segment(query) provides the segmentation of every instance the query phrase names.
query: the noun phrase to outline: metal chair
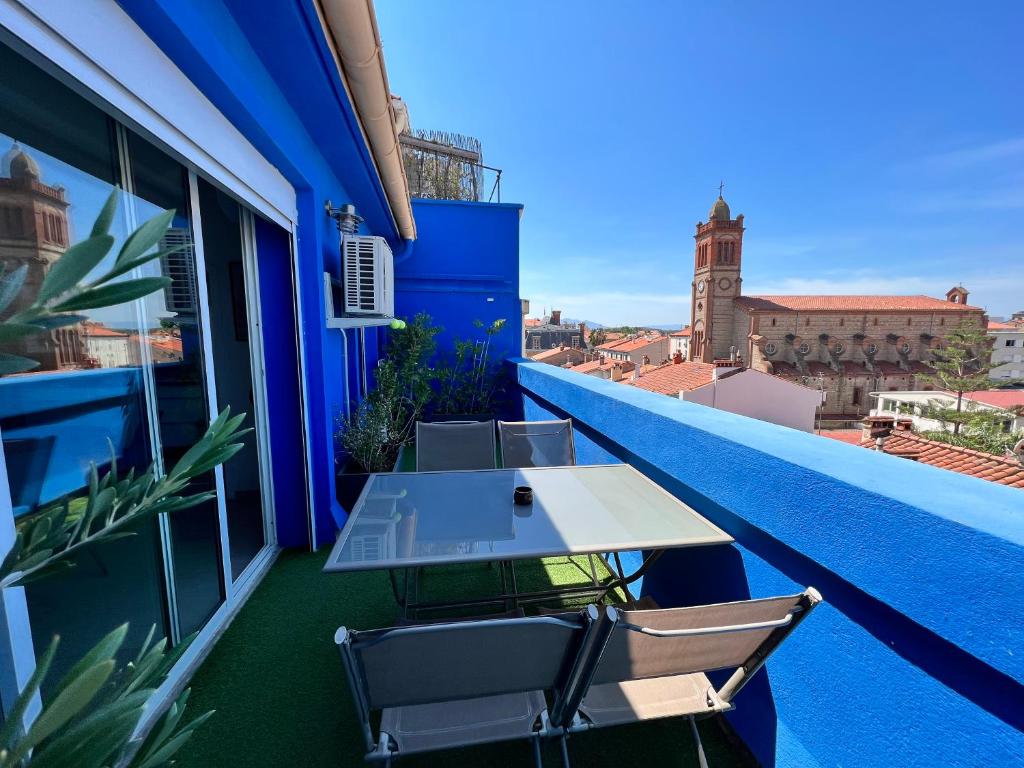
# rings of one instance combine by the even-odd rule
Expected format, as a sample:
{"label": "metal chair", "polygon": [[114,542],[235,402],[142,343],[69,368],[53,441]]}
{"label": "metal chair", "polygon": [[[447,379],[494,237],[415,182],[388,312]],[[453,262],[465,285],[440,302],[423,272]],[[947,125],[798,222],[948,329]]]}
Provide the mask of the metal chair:
{"label": "metal chair", "polygon": [[[559,420],[524,422],[498,421],[499,440],[502,454],[502,466],[506,468],[522,468],[556,466],[574,466],[576,462],[572,423],[571,419]],[[598,585],[597,570],[593,555],[587,555],[593,584]]]}
{"label": "metal chair", "polygon": [[494,420],[479,422],[448,422],[438,423],[416,422],[416,468],[417,472],[428,471],[475,470],[496,469],[495,446],[495,429]]}
{"label": "metal chair", "polygon": [[[789,634],[804,620],[823,597],[812,587],[803,593],[791,596],[682,608],[630,611],[607,606],[586,640],[591,644],[580,652],[586,659],[572,670],[563,696],[555,701],[550,714],[551,725],[571,733],[667,717],[687,716],[696,742],[700,768],[708,768],[695,719],[733,709],[734,698]],[[736,670],[720,688],[713,686],[706,673],[723,668]],[[568,750],[562,737],[563,760],[568,767]]]}
{"label": "metal chair", "polygon": [[[339,628],[336,637],[367,747],[366,760],[383,761],[386,766],[400,756],[477,744],[520,739],[530,740],[536,764],[541,767],[540,738],[559,734],[550,730],[544,691],[560,691],[584,641],[600,615],[596,605],[579,612],[558,617],[545,616],[451,621],[360,632]],[[374,734],[370,716],[375,710],[381,713],[379,730]]]}
{"label": "metal chair", "polygon": [[517,468],[555,466],[568,466],[576,464],[572,424],[571,419],[561,420],[529,422],[516,422],[498,421],[499,436],[502,453],[502,463],[505,468]]}

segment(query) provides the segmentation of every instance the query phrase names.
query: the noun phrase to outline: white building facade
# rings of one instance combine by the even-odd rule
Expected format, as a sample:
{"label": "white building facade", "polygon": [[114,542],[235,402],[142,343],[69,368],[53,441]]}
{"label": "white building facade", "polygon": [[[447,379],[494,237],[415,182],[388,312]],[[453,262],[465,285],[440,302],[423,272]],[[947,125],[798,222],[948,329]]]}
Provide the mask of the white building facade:
{"label": "white building facade", "polygon": [[[956,395],[942,391],[888,391],[869,393],[875,403],[869,414],[873,416],[901,416],[913,419],[912,427],[915,432],[944,430],[952,431],[953,425],[943,423],[931,415],[935,408],[954,408],[956,404]],[[1006,407],[1002,407],[976,399],[972,395],[979,397],[1001,397],[1009,403],[1014,400],[1014,391],[996,391],[991,392],[975,393],[964,393],[962,407],[964,411],[983,410],[998,412],[1005,415],[1003,426],[1005,431],[1014,433],[1024,430],[1024,415],[1018,414]]]}
{"label": "white building facade", "polygon": [[997,381],[1024,380],[1024,323],[1010,323],[990,322],[988,326],[988,335],[993,339],[990,378]]}
{"label": "white building facade", "polygon": [[680,391],[678,399],[696,403],[807,432],[814,432],[817,412],[823,401],[823,394],[818,390],[752,369],[728,369],[718,368],[712,382],[693,389]]}

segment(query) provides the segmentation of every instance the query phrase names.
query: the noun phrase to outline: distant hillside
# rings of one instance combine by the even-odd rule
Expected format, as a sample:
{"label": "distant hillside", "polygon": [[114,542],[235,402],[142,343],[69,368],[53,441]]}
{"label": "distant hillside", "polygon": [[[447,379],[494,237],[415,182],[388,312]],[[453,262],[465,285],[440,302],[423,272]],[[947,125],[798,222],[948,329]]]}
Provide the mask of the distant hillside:
{"label": "distant hillside", "polygon": [[578,320],[570,318],[562,318],[562,324],[575,324],[584,323],[589,328],[605,328],[605,325],[594,321],[586,320]]}

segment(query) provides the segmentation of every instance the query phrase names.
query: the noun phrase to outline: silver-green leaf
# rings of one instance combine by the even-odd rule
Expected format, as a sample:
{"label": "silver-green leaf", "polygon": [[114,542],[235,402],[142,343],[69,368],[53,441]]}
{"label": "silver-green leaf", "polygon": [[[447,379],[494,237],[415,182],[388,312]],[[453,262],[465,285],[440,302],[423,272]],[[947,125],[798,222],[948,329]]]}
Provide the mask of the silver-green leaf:
{"label": "silver-green leaf", "polygon": [[68,248],[51,268],[44,279],[35,302],[41,305],[59,296],[77,285],[109,252],[114,242],[113,236],[104,234],[88,238]]}

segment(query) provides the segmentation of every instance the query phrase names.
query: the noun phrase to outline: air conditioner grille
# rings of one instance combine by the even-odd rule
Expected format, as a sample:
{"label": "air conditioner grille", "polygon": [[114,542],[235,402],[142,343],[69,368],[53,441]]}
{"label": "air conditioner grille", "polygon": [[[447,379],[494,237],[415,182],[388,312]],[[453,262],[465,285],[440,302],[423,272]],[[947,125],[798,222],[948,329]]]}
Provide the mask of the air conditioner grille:
{"label": "air conditioner grille", "polygon": [[344,273],[344,303],[346,312],[360,314],[375,314],[389,316],[393,313],[393,300],[392,255],[385,240],[379,237],[345,235],[342,240],[343,269]]}

